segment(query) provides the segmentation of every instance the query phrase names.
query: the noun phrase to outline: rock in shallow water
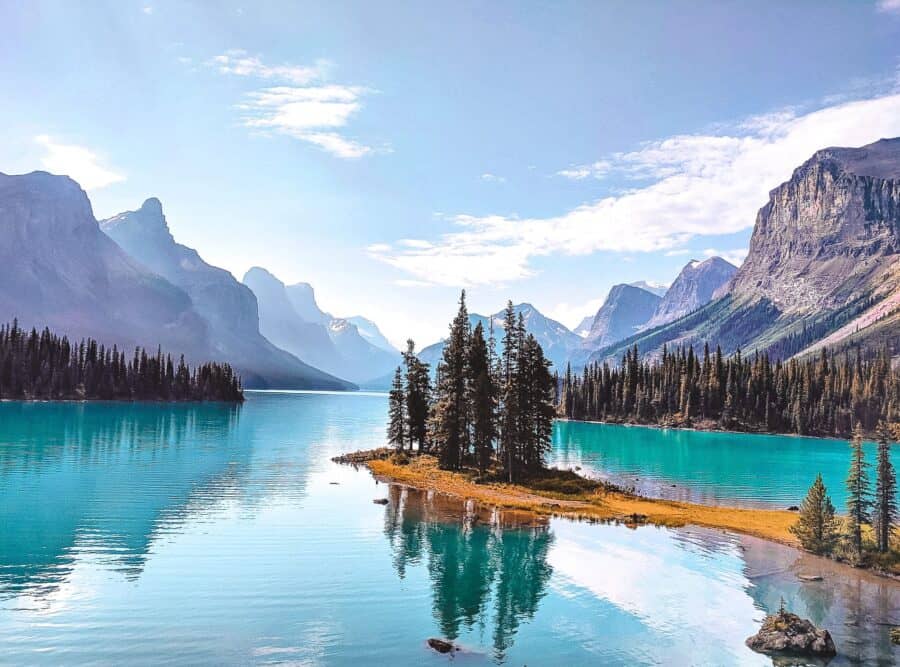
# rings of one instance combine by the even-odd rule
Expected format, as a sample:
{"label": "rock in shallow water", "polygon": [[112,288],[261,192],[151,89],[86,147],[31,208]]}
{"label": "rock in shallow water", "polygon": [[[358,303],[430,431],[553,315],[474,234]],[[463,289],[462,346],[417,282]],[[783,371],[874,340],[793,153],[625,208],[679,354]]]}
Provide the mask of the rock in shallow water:
{"label": "rock in shallow water", "polygon": [[452,643],[438,638],[429,638],[427,641],[429,647],[440,653],[448,653],[452,651],[456,648]]}
{"label": "rock in shallow water", "polygon": [[373,499],[373,503],[381,505],[387,505],[389,501],[388,499],[384,498],[375,498],[377,499]]}
{"label": "rock in shallow water", "polygon": [[746,645],[754,651],[767,654],[799,656],[831,657],[836,655],[836,648],[828,630],[816,628],[809,620],[803,619],[794,614],[782,610],[766,617],[759,632],[745,641]]}

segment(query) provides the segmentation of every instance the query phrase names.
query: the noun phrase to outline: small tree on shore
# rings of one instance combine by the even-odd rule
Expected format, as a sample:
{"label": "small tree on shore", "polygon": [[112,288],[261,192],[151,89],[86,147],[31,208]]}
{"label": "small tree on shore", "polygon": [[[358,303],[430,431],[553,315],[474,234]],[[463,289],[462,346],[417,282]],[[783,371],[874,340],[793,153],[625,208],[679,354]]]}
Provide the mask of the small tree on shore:
{"label": "small tree on shore", "polygon": [[831,552],[837,540],[838,534],[837,523],[835,517],[835,509],[824,484],[820,473],[810,488],[806,497],[801,504],[798,522],[789,529],[799,540],[803,548],[818,554],[826,554]]}
{"label": "small tree on shore", "polygon": [[428,364],[422,362],[415,353],[415,343],[410,338],[407,342],[407,349],[403,356],[406,367],[406,408],[407,426],[410,451],[416,443],[420,452],[427,451],[427,427],[431,394],[431,384]]}
{"label": "small tree on shore", "polygon": [[848,526],[851,544],[858,561],[862,559],[862,526],[870,521],[870,510],[871,506],[870,491],[870,485],[867,470],[869,465],[865,460],[863,448],[863,433],[861,425],[857,422],[850,444],[852,453],[850,468],[846,484],[848,492],[847,507],[849,517]]}
{"label": "small tree on shore", "polygon": [[403,381],[402,369],[398,366],[395,372],[391,387],[389,394],[389,409],[388,442],[393,445],[399,450],[403,449],[407,440],[406,435],[405,392]]}
{"label": "small tree on shore", "polygon": [[898,515],[896,500],[896,474],[890,459],[890,434],[886,425],[882,422],[877,426],[876,433],[878,449],[876,468],[876,486],[874,504],[874,522],[877,548],[879,552],[886,553],[889,549],[890,537]]}

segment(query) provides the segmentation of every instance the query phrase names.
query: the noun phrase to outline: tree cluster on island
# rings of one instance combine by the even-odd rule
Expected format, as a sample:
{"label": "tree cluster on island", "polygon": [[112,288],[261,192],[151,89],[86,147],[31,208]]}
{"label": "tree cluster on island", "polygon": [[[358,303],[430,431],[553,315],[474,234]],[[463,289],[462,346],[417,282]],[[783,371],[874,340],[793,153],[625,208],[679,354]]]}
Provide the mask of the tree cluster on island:
{"label": "tree cluster on island", "polygon": [[595,363],[586,366],[580,375],[568,368],[561,382],[559,414],[565,418],[673,426],[706,425],[723,429],[847,437],[858,422],[870,434],[880,421],[892,422],[900,405],[900,373],[891,366],[890,355],[885,349],[872,359],[863,359],[860,354],[836,356],[823,349],[818,356],[801,360],[773,361],[764,352],[745,357],[739,352],[726,360],[718,347],[712,354],[707,344],[701,357],[690,346],[672,352],[664,348],[661,358],[651,361],[640,360],[636,346],[626,352],[619,367]]}
{"label": "tree cluster on island", "polygon": [[432,385],[428,366],[415,356],[413,342],[409,340],[403,367],[397,367],[389,396],[388,441],[399,450],[435,454],[442,468],[458,470],[465,466],[476,467],[482,476],[493,471],[509,482],[516,482],[543,470],[545,457],[550,448],[556,397],[556,382],[541,347],[533,335],[527,333],[522,315],[516,316],[511,300],[506,307],[501,352],[497,353],[493,330],[486,333],[481,323],[471,329],[463,291]]}
{"label": "tree cluster on island", "polygon": [[26,332],[15,322],[0,327],[0,398],[34,400],[131,400],[240,402],[244,400],[240,380],[228,364],[208,363],[192,368],[185,363],[183,356],[176,363],[159,349],[154,356],[138,346],[130,359],[115,346],[109,348],[88,337],[74,344],[65,336],[56,335],[46,328],[40,334],[36,329]]}
{"label": "tree cluster on island", "polygon": [[896,554],[892,553],[891,539],[898,517],[896,494],[896,474],[890,459],[891,436],[886,424],[880,423],[876,427],[877,450],[875,468],[875,487],[873,492],[869,475],[870,464],[865,458],[862,427],[857,424],[850,442],[851,458],[847,481],[847,516],[843,518],[836,517],[835,509],[820,474],[816,478],[801,506],[798,522],[790,529],[804,548],[814,553],[831,556],[861,565],[870,560],[876,564],[891,566]]}

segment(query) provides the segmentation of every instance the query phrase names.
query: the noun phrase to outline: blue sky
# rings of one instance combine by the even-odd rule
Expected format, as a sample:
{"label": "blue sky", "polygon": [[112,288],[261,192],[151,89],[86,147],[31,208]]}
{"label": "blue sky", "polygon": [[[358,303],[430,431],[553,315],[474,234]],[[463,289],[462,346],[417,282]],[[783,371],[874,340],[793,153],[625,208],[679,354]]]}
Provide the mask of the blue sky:
{"label": "blue sky", "polygon": [[0,171],[11,174],[40,169],[73,175],[88,191],[98,218],[137,208],[147,196],[160,197],[175,238],[239,277],[252,265],[262,265],[287,282],[312,282],[323,307],[335,314],[373,317],[394,342],[410,335],[426,345],[445,333],[460,286],[468,290],[471,310],[497,311],[507,299],[530,302],[570,326],[597,308],[612,284],[642,280],[669,283],[688,260],[717,252],[738,262],[747,247],[756,211],[773,188],[818,147],[862,144],[900,132],[900,2],[621,2],[285,3],[118,1],[84,3],[0,1]]}

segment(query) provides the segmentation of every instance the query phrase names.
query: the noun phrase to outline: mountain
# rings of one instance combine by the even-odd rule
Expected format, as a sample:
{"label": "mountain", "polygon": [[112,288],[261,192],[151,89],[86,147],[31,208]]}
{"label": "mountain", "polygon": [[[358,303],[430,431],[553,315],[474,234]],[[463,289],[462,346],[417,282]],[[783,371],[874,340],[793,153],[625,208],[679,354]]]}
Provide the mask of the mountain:
{"label": "mountain", "polygon": [[[546,356],[557,370],[564,369],[574,351],[581,349],[583,339],[560,323],[545,316],[532,305],[527,303],[522,303],[513,306],[516,315],[522,314],[527,332],[535,336]],[[487,339],[492,323],[498,354],[501,349],[501,342],[504,330],[505,308],[489,317],[473,313],[469,313],[469,321],[472,328],[481,323]],[[420,351],[418,356],[423,361],[430,364],[433,372],[441,358],[445,341],[443,340],[428,346]]]}
{"label": "mountain", "polygon": [[376,347],[389,352],[399,352],[382,333],[375,322],[361,316],[352,316],[345,319],[356,327],[360,335],[371,344]]}
{"label": "mountain", "polygon": [[738,269],[720,257],[714,256],[703,261],[693,260],[686,265],[666,292],[649,321],[645,323],[645,328],[651,328],[665,324],[684,316],[711,301],[715,292],[728,282]]}
{"label": "mountain", "polygon": [[195,309],[186,293],[136,262],[101,231],[86,194],[73,179],[44,172],[33,172],[25,175],[0,175],[0,308],[0,320],[17,318],[23,327],[50,327],[73,338],[91,336],[109,345],[116,344],[127,349],[139,345],[154,349],[160,345],[173,352],[182,351],[195,362],[211,355],[206,322]]}
{"label": "mountain", "polygon": [[645,290],[660,297],[665,295],[669,288],[665,285],[657,283],[651,283],[642,279],[641,281],[630,283],[631,286],[640,288]]}
{"label": "mountain", "polygon": [[302,362],[294,356],[275,346],[260,334],[257,301],[250,289],[240,283],[228,272],[205,262],[196,251],[175,241],[170,231],[159,200],[151,197],[136,211],[124,212],[100,222],[100,228],[128,254],[153,272],[187,293],[195,310],[206,321],[208,343],[215,358],[229,361],[239,372],[246,386],[260,388],[310,388],[349,389],[350,385]]}
{"label": "mountain", "polygon": [[582,338],[586,338],[590,332],[591,327],[596,314],[585,316],[573,330],[574,333]]}
{"label": "mountain", "polygon": [[885,139],[860,148],[831,148],[820,150],[794,171],[790,179],[770,192],[769,201],[758,212],[746,260],[727,284],[721,287],[710,303],[681,318],[595,352],[592,359],[617,359],[627,345],[636,344],[643,353],[657,354],[663,344],[719,344],[727,354],[738,348],[765,350],[781,358],[814,352],[819,341],[828,341],[829,346],[844,350],[856,345],[866,351],[887,344],[895,356],[900,352],[900,295],[900,138]]}
{"label": "mountain", "polygon": [[585,346],[595,349],[609,345],[632,335],[652,317],[661,301],[661,297],[642,288],[626,284],[619,284],[612,287],[606,299],[594,317],[584,342]]}
{"label": "mountain", "polygon": [[382,377],[397,366],[400,360],[399,352],[385,350],[375,346],[361,336],[356,326],[349,321],[333,317],[321,310],[316,302],[313,288],[307,282],[287,286],[263,268],[253,266],[242,280],[255,294],[259,303],[260,329],[265,336],[278,346],[294,354],[306,362],[335,375],[373,388],[372,379]]}

